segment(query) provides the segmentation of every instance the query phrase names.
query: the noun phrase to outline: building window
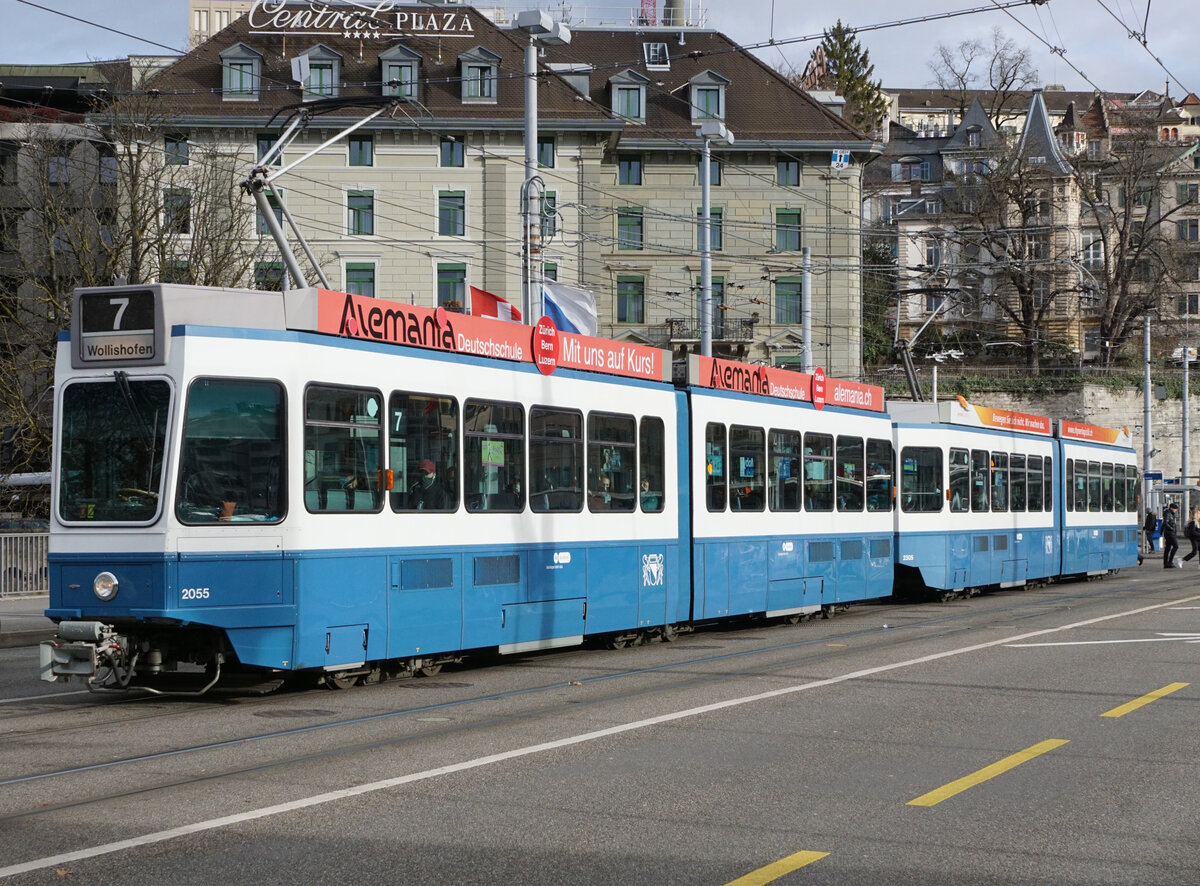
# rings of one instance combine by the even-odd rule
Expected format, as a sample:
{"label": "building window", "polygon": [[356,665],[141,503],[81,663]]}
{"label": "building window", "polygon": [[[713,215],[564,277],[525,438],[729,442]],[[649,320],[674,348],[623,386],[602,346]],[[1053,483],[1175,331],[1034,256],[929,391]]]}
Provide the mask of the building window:
{"label": "building window", "polygon": [[694,119],[722,119],[722,90],[717,87],[700,87],[695,90],[695,96]]}
{"label": "building window", "polygon": [[337,94],[336,85],[336,64],[333,60],[310,61],[309,75],[305,83],[305,98],[320,98],[333,97]]}
{"label": "building window", "polygon": [[780,186],[787,186],[792,187],[799,186],[800,182],[800,161],[789,159],[782,159],[777,161],[777,184]]}
{"label": "building window", "polygon": [[644,322],[644,276],[623,275],[617,277],[617,323],[639,324]]}
{"label": "building window", "polygon": [[[275,135],[269,134],[257,135],[257,161],[261,164],[263,160],[273,149],[278,139]],[[282,151],[274,154],[266,165],[269,166],[278,166],[282,165]]]}
{"label": "building window", "polygon": [[376,294],[375,290],[376,280],[376,268],[374,262],[347,262],[345,276],[345,291],[351,294],[374,298]]}
{"label": "building window", "polygon": [[[267,201],[277,222],[282,225],[283,219],[282,207],[277,193],[266,193]],[[261,211],[256,211],[256,233],[261,236],[270,234],[270,229]]]}
{"label": "building window", "polygon": [[1191,242],[1194,242],[1200,239],[1200,219],[1192,218],[1192,219],[1177,220],[1178,239]]}
{"label": "building window", "polygon": [[500,55],[480,46],[458,56],[458,60],[462,74],[462,98],[463,102],[492,103],[496,102],[496,78]]}
{"label": "building window", "polygon": [[642,158],[640,154],[623,154],[618,156],[618,184],[625,185],[642,185]]}
{"label": "building window", "polygon": [[282,291],[284,272],[283,262],[256,262],[254,269],[254,289],[262,291]]}
{"label": "building window", "polygon": [[1177,313],[1182,316],[1187,315],[1194,316],[1200,314],[1200,293],[1186,293],[1178,296]]}
{"label": "building window", "polygon": [[[710,207],[709,245],[710,251],[719,251],[723,249],[723,209]],[[697,210],[698,227],[697,234],[697,249],[702,251],[703,247],[701,240],[702,234],[703,208]]]}
{"label": "building window", "polygon": [[616,92],[614,112],[621,117],[637,120],[643,119],[642,100],[643,88],[636,86],[617,86]]}
{"label": "building window", "polygon": [[[893,182],[920,181],[929,181],[931,177],[931,170],[929,161],[902,161],[891,164],[891,177]],[[968,171],[971,166],[971,161],[967,161],[964,165],[964,171]]]}
{"label": "building window", "polygon": [[164,139],[164,157],[166,165],[189,165],[189,144],[186,136],[180,135],[166,135]]}
{"label": "building window", "polygon": [[347,195],[348,217],[348,235],[353,236],[374,235],[374,195],[373,191],[357,190],[350,190]]}
{"label": "building window", "polygon": [[464,144],[461,138],[451,136],[443,136],[440,141],[440,166],[445,167],[464,167]]}
{"label": "building window", "polygon": [[799,251],[801,247],[801,211],[797,209],[776,209],[776,238],[775,247],[777,251]]}
{"label": "building window", "polygon": [[257,101],[261,76],[262,54],[255,49],[243,43],[237,43],[219,52],[222,68],[222,100],[239,101]]}
{"label": "building window", "polygon": [[555,138],[551,136],[539,136],[537,143],[537,163],[540,168],[553,168],[555,165]]}
{"label": "building window", "polygon": [[416,73],[416,61],[383,61],[383,94],[394,97],[409,98],[415,97]]}
{"label": "building window", "polygon": [[618,210],[617,249],[628,250],[639,250],[643,248],[643,212],[641,208],[627,208]]}
{"label": "building window", "polygon": [[927,268],[935,268],[941,266],[941,250],[940,241],[931,238],[925,241],[925,264]]}
{"label": "building window", "polygon": [[655,70],[669,70],[670,66],[670,59],[667,44],[663,42],[648,42],[643,44],[645,62],[648,69]]}
{"label": "building window", "polygon": [[929,215],[938,215],[942,213],[942,204],[941,200],[929,199],[926,202],[926,213]]}
{"label": "building window", "polygon": [[230,24],[230,10],[216,10],[214,13],[214,18],[215,26],[214,30],[218,31],[222,30]]}
{"label": "building window", "polygon": [[543,194],[541,209],[541,235],[544,240],[556,236],[558,220],[556,198],[556,192],[548,191]]}
{"label": "building window", "polygon": [[465,236],[465,191],[443,191],[438,193],[438,234],[442,236]]}
{"label": "building window", "polygon": [[931,313],[941,309],[945,301],[945,295],[940,293],[926,293],[925,298],[925,311]]}
{"label": "building window", "polygon": [[788,277],[777,279],[775,285],[775,323],[795,325],[801,322],[801,279]]}
{"label": "building window", "polygon": [[[724,278],[720,276],[712,276],[711,281],[711,335],[713,339],[723,339],[725,334],[724,322],[725,316],[725,301]],[[703,282],[701,278],[696,278],[697,328],[701,329],[703,325],[703,319],[702,288]]]}
{"label": "building window", "polygon": [[186,235],[190,234],[190,218],[191,194],[189,190],[180,188],[168,188],[163,191],[163,227],[168,234]]}
{"label": "building window", "polygon": [[1097,161],[1103,158],[1103,142],[1098,139],[1090,139],[1087,144],[1087,158],[1093,161]]}
{"label": "building window", "polygon": [[66,154],[57,154],[47,158],[47,180],[50,185],[64,185],[69,183],[70,173],[70,157]]}
{"label": "building window", "polygon": [[1188,184],[1182,183],[1177,185],[1176,203],[1181,204],[1195,204],[1200,202],[1200,184]]}
{"label": "building window", "polygon": [[356,134],[349,136],[349,143],[348,165],[353,166],[373,166],[373,136],[369,134]]}
{"label": "building window", "polygon": [[437,264],[437,290],[438,306],[461,310],[465,302],[466,268],[464,264],[443,264]]}
{"label": "building window", "polygon": [[968,147],[977,148],[981,146],[981,132],[977,129],[968,130],[967,137],[967,141]]}
{"label": "building window", "polygon": [[[722,164],[720,159],[710,156],[709,170],[710,180],[710,186],[720,186],[722,183]],[[702,156],[697,165],[698,184],[700,182],[703,169],[703,158]]]}
{"label": "building window", "polygon": [[209,10],[193,10],[193,29],[200,34],[205,35],[209,33]]}
{"label": "building window", "polygon": [[[112,186],[117,183],[119,172],[119,162],[115,152],[110,146],[105,145],[97,148],[98,154],[98,183],[103,186]],[[0,181],[5,181],[4,175],[0,171]]]}
{"label": "building window", "polygon": [[1102,270],[1104,263],[1104,243],[1098,231],[1084,231],[1082,235],[1082,266],[1090,271]]}
{"label": "building window", "polygon": [[190,263],[185,259],[166,260],[160,272],[160,279],[161,283],[192,285],[195,281],[190,269]]}
{"label": "building window", "polygon": [[558,267],[556,263],[546,262],[543,266],[543,279],[550,281],[558,281]]}

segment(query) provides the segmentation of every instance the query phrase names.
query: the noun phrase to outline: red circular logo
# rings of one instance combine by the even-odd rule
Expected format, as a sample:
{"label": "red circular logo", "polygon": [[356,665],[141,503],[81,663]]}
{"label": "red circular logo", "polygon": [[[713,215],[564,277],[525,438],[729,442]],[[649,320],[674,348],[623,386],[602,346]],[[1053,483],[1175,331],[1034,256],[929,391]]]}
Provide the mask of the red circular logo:
{"label": "red circular logo", "polygon": [[825,389],[826,377],[822,367],[817,367],[814,371],[812,377],[812,401],[815,408],[821,410],[825,404]]}
{"label": "red circular logo", "polygon": [[532,341],[533,361],[540,372],[545,375],[549,375],[556,371],[559,347],[559,339],[557,327],[552,319],[546,316],[541,316],[533,328]]}

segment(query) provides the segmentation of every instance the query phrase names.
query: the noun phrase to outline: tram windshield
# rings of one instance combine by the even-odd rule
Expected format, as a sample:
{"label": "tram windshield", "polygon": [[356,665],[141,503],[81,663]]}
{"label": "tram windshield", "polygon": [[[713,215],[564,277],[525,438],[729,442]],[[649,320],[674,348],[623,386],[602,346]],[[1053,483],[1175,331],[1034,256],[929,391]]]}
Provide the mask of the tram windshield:
{"label": "tram windshield", "polygon": [[160,379],[134,379],[119,371],[110,379],[72,383],[63,390],[60,443],[59,516],[64,522],[150,522],[157,517],[162,485],[165,441],[171,395],[168,383]]}

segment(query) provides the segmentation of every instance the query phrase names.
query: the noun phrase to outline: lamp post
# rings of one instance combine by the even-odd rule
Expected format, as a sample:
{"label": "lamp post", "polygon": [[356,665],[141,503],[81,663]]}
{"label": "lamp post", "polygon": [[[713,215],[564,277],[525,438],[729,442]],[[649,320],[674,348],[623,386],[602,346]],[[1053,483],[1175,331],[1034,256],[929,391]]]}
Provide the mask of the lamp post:
{"label": "lamp post", "polygon": [[700,310],[701,355],[708,357],[712,356],[712,333],[713,325],[711,249],[711,141],[716,138],[733,145],[734,137],[720,120],[705,120],[699,126],[698,133],[702,140],[701,184],[702,196],[700,231],[701,263],[701,287]]}
{"label": "lamp post", "polygon": [[570,30],[560,22],[554,22],[546,11],[534,9],[517,13],[515,27],[529,36],[524,55],[525,90],[524,96],[525,130],[524,179],[521,191],[521,210],[523,230],[522,281],[522,316],[528,324],[534,322],[533,310],[539,303],[536,287],[540,284],[540,274],[534,274],[534,243],[540,243],[540,189],[538,201],[534,201],[533,192],[540,179],[537,175],[538,127],[537,122],[537,45],[563,45],[571,42]]}

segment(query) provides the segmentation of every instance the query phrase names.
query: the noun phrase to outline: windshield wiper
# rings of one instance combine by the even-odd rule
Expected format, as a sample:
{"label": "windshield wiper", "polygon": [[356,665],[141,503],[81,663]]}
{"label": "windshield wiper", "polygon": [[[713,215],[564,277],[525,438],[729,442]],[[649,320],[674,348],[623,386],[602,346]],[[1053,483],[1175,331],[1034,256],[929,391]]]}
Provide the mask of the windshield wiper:
{"label": "windshield wiper", "polygon": [[128,373],[122,370],[115,370],[114,375],[117,386],[130,413],[135,417],[145,451],[152,459],[155,451],[153,432],[147,425],[143,416],[138,408],[128,380]]}

